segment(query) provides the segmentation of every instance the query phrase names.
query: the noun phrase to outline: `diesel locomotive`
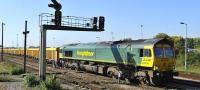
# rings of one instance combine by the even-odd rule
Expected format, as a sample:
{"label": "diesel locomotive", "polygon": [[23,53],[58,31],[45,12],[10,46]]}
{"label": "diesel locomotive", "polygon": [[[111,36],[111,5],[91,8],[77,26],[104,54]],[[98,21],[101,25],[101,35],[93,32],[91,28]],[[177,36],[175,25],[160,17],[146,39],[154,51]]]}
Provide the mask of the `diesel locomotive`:
{"label": "diesel locomotive", "polygon": [[[135,40],[113,41],[104,42],[86,43],[82,43],[68,44],[58,48],[47,48],[47,61],[57,65],[71,68],[77,70],[83,70],[104,75],[109,76],[115,78],[126,79],[124,80],[129,81],[139,80],[147,84],[151,84],[158,85],[164,81],[173,79],[173,76],[179,74],[175,70],[175,58],[174,47],[173,42],[167,39],[143,39],[141,40]],[[35,59],[39,59],[39,48],[28,48],[27,51],[27,56]],[[4,49],[4,52],[8,54],[23,55],[23,49]]]}
{"label": "diesel locomotive", "polygon": [[60,58],[65,61],[65,65],[68,67],[71,67],[78,70],[84,70],[92,72],[98,73],[112,77],[114,77],[124,79],[128,81],[132,81],[137,79],[141,80],[145,83],[158,85],[159,84],[163,81],[173,79],[173,76],[178,74],[175,70],[175,56],[173,42],[167,39],[149,39],[145,40],[130,40],[120,41],[108,42],[86,43],[70,44],[62,46],[60,49],[62,55]]}

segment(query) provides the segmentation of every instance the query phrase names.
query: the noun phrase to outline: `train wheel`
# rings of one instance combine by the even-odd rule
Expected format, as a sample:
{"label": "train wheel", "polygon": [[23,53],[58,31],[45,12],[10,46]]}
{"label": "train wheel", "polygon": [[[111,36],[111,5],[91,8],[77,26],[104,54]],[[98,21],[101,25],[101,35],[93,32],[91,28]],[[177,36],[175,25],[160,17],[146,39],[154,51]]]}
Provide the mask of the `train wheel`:
{"label": "train wheel", "polygon": [[107,76],[110,77],[112,77],[112,72],[110,70],[108,73],[107,71]]}
{"label": "train wheel", "polygon": [[149,79],[151,79],[151,84],[156,86],[160,86],[162,83],[162,79],[157,76],[155,76]]}
{"label": "train wheel", "polygon": [[110,71],[107,73],[107,76],[112,78],[113,79],[117,79],[117,78],[114,74],[114,72]]}
{"label": "train wheel", "polygon": [[143,84],[147,85],[151,85],[152,82],[150,81],[152,81],[150,76],[149,75],[147,71],[145,71],[145,75],[138,77],[137,77],[140,83]]}
{"label": "train wheel", "polygon": [[52,67],[56,68],[56,64],[55,61],[52,61]]}
{"label": "train wheel", "polygon": [[130,78],[125,78],[126,84],[133,84],[135,80]]}
{"label": "train wheel", "polygon": [[72,69],[70,70],[75,70],[75,66],[74,65],[70,67]]}
{"label": "train wheel", "polygon": [[172,81],[173,79],[173,74],[169,74],[168,78],[167,76],[167,81]]}
{"label": "train wheel", "polygon": [[75,71],[80,71],[80,68],[77,66],[75,66]]}
{"label": "train wheel", "polygon": [[173,79],[173,75],[168,75],[166,76],[161,78],[162,82],[162,83],[166,83],[172,81]]}
{"label": "train wheel", "polygon": [[144,77],[139,77],[138,79],[140,83],[140,84],[145,85],[149,84],[148,83],[148,80]]}

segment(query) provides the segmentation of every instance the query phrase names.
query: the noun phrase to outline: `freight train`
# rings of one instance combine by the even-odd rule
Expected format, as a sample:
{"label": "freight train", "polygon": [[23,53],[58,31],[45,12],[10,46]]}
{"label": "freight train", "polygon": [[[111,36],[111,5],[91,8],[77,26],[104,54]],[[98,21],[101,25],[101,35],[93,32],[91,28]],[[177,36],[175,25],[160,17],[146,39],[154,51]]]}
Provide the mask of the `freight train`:
{"label": "freight train", "polygon": [[[151,84],[158,85],[162,83],[162,81],[169,80],[173,79],[173,76],[179,74],[175,70],[175,58],[174,47],[173,42],[167,39],[144,39],[142,40],[134,40],[114,41],[106,42],[84,43],[80,43],[63,45],[62,47],[58,48],[47,48],[47,61],[52,62],[52,63],[77,70],[83,70],[108,76],[115,78],[126,79],[124,80],[129,81],[139,80],[147,84]],[[27,49],[28,56],[34,58],[38,59],[39,55],[39,49]],[[16,49],[3,49],[8,54],[23,55],[23,51]]]}

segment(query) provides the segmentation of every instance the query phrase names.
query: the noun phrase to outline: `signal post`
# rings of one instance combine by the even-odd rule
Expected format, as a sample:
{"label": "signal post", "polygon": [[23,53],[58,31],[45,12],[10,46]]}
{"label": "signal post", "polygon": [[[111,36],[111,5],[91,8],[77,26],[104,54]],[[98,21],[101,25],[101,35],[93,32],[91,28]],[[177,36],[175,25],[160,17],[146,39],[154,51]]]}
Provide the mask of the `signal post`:
{"label": "signal post", "polygon": [[[55,9],[55,16],[54,16],[51,14],[47,13],[43,13],[39,15],[40,31],[40,49],[39,66],[39,72],[40,80],[45,80],[46,78],[46,38],[46,32],[49,30],[57,30],[74,31],[89,31],[93,32],[95,31],[97,32],[104,31],[104,26],[105,18],[103,16],[90,18],[79,17],[71,16],[62,16],[62,12],[60,11],[62,7],[62,5],[55,0],[50,0],[54,3],[53,4],[49,4],[48,6]],[[43,17],[47,17],[52,19],[49,20],[44,20]]]}

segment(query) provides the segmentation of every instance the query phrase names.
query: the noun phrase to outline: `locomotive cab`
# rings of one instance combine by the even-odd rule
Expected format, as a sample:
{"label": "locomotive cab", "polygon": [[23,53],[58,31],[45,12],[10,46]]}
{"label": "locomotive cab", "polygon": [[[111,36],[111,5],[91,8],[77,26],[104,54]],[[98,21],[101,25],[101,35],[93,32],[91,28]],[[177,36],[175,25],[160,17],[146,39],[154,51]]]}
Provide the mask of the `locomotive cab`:
{"label": "locomotive cab", "polygon": [[153,78],[154,82],[156,82],[160,83],[162,81],[169,80],[173,79],[173,76],[177,76],[177,72],[173,71],[175,70],[175,54],[173,48],[173,44],[170,40],[164,39],[161,40],[154,44],[153,50],[154,52],[154,56],[153,73]]}
{"label": "locomotive cab", "polygon": [[139,51],[139,53],[138,54],[133,52],[135,54],[134,58],[139,69],[138,71],[142,71],[144,73],[138,75],[144,76],[147,82],[156,85],[158,85],[162,83],[162,81],[169,80],[173,79],[173,75],[174,76],[178,74],[174,71],[175,69],[175,54],[173,48],[174,48],[173,43],[173,42],[167,39],[151,39],[147,40],[143,40],[137,41],[134,43],[135,49],[136,47],[135,51]]}
{"label": "locomotive cab", "polygon": [[155,54],[154,57],[154,70],[163,71],[169,71],[174,69],[175,62],[173,61],[175,61],[174,58],[174,53],[173,49],[170,45],[164,44],[160,45],[162,44],[159,44],[155,46],[154,49]]}

